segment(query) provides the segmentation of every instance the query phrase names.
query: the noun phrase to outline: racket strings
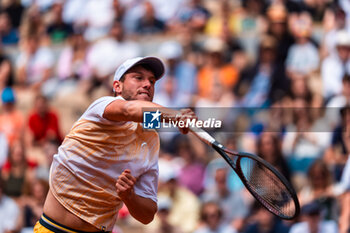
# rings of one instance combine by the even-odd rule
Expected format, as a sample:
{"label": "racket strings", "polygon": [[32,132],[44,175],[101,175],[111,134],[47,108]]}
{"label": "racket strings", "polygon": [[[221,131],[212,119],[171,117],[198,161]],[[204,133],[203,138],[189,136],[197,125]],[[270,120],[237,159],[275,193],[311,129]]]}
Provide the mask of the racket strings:
{"label": "racket strings", "polygon": [[256,194],[255,197],[259,199],[260,202],[272,212],[280,216],[288,217],[292,217],[295,215],[296,209],[292,194],[289,192],[286,186],[269,168],[258,162],[252,159],[244,157],[241,157],[239,162],[242,175],[244,178],[251,191]]}

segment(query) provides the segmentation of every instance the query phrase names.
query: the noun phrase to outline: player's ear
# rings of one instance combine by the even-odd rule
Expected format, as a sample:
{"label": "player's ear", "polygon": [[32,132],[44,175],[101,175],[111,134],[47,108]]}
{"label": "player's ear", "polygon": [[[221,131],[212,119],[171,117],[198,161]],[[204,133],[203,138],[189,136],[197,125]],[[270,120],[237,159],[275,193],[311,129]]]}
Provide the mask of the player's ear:
{"label": "player's ear", "polygon": [[120,81],[117,80],[113,82],[113,89],[117,96],[121,94],[122,92],[123,87],[123,83]]}

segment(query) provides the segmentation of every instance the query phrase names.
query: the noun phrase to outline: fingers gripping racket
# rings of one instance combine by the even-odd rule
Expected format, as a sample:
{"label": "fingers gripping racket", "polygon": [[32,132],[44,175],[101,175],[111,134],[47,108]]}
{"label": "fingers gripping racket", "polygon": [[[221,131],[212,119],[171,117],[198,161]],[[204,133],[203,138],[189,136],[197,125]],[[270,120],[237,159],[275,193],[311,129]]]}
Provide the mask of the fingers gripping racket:
{"label": "fingers gripping racket", "polygon": [[280,218],[288,220],[292,219],[298,215],[300,210],[300,206],[295,191],[283,175],[278,172],[273,166],[261,158],[255,155],[247,153],[231,151],[215,140],[213,137],[203,130],[197,128],[190,131],[202,141],[214,148],[232,168],[240,178],[245,186],[256,199],[268,210]]}

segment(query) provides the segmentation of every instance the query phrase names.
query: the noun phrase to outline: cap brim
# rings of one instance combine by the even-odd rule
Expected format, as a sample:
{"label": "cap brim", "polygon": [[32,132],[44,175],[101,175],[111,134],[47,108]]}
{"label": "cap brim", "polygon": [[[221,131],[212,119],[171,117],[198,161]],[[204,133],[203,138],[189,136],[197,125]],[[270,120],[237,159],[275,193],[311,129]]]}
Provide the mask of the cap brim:
{"label": "cap brim", "polygon": [[154,74],[156,79],[158,80],[159,79],[164,75],[165,69],[165,68],[162,61],[159,59],[155,57],[146,57],[137,62],[132,66],[127,70],[129,70],[133,67],[137,66],[138,65],[144,65],[142,64],[148,65]]}

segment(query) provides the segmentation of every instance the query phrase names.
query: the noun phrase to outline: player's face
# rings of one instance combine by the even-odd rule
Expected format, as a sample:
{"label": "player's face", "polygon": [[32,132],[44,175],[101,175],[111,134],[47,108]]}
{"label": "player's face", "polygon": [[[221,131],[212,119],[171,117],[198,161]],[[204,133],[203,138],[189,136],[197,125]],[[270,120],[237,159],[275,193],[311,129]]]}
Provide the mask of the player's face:
{"label": "player's face", "polygon": [[152,101],[154,94],[154,87],[156,80],[154,76],[153,72],[150,71],[140,66],[136,66],[131,69],[125,74],[125,78],[123,82],[120,82],[121,88],[121,95],[124,99],[129,100],[139,100]]}

